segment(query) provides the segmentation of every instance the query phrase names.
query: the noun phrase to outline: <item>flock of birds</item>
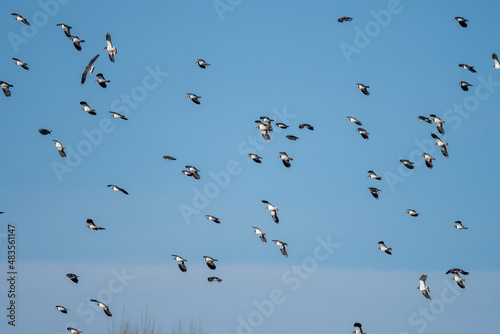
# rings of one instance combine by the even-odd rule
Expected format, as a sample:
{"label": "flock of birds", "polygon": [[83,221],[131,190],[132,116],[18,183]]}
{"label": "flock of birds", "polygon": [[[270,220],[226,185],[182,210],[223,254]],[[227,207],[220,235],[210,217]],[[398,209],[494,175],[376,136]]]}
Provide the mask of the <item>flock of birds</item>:
{"label": "flock of birds", "polygon": [[[270,142],[273,131],[273,120],[266,116],[262,116],[255,123],[265,141]],[[81,51],[82,45],[85,41],[71,34],[72,27],[62,23],[56,25],[62,28],[65,35],[73,44],[76,50]],[[429,124],[435,123],[438,133],[444,136],[445,132],[443,127],[444,121],[434,114],[428,116],[418,116],[417,119]],[[464,280],[460,275],[466,275],[470,273],[458,268],[452,268],[445,273],[454,275],[452,279],[460,288],[465,289]],[[114,63],[118,48],[112,44],[111,35],[107,33],[105,50],[107,51],[110,61]],[[99,53],[90,60],[81,77],[81,86],[85,83],[88,74],[93,74],[95,67],[94,62],[100,57]],[[424,297],[430,300],[430,289],[426,284],[427,276],[424,272],[419,279],[419,285],[417,289],[422,293]],[[361,121],[351,116],[347,116],[347,120],[359,126],[356,130],[365,140],[369,140],[370,133],[364,129]],[[187,164],[181,174],[200,180],[200,170],[193,166]],[[431,133],[431,137],[436,141],[435,145],[439,147],[444,157],[448,158],[447,143],[442,140],[435,133]],[[262,200],[275,223],[279,224],[278,208],[266,200]],[[178,255],[172,255],[173,259],[177,262],[179,269],[183,272],[187,272],[186,259]],[[279,152],[278,157],[286,168],[290,168],[292,159],[286,152]],[[422,156],[428,169],[433,169],[433,163],[436,159],[429,154],[424,152]],[[0,85],[6,97],[11,97],[11,90],[13,85],[0,80]],[[111,317],[110,307],[95,299],[89,299],[103,310],[106,316]],[[209,256],[203,256],[203,259],[210,270],[216,270],[216,259]],[[288,257],[286,247],[288,243],[278,240],[272,240],[279,248],[284,257]],[[101,87],[106,88],[109,82],[102,73],[98,73],[96,81]],[[254,232],[263,243],[267,243],[266,234],[258,227],[252,227]],[[65,147],[57,140],[52,140],[62,158],[66,158]],[[82,110],[91,115],[96,115],[95,109],[91,108],[86,101],[81,101]],[[392,248],[386,246],[384,241],[378,241],[379,250],[392,256]],[[370,96],[369,86],[358,82],[355,86],[366,96]],[[104,227],[98,227],[91,219],[87,219],[87,227],[92,231],[106,230]],[[193,93],[187,93],[187,97],[195,104],[199,105],[201,97]],[[14,64],[29,71],[28,63],[24,62],[17,58],[13,58]],[[16,13],[12,13],[14,19],[26,25],[30,25],[27,19]],[[114,191],[129,195],[127,191],[119,186],[111,184],[107,186]],[[408,169],[414,169],[414,162],[401,158],[400,162]],[[263,158],[254,153],[250,153],[248,157],[260,165]],[[367,177],[373,180],[383,180],[373,170],[369,170]],[[197,59],[196,63],[202,70],[211,65],[202,59]],[[468,20],[461,17],[454,17],[461,27],[466,28]],[[379,194],[381,190],[375,187],[368,188],[375,199],[379,199]],[[465,64],[459,64],[460,67],[473,73],[477,73],[473,66]],[[77,275],[69,272],[66,276],[75,284],[79,282]],[[355,330],[353,334],[363,334],[361,323],[354,323]],[[494,69],[500,69],[500,63],[497,55],[493,52]],[[468,91],[471,84],[462,80],[459,84],[463,91]],[[206,215],[206,219],[220,225],[220,219],[212,215]],[[112,118],[126,120],[126,116],[110,111]],[[304,123],[297,128],[314,131],[314,126]],[[418,217],[419,213],[413,209],[409,209],[405,212],[412,217]],[[350,22],[354,18],[345,16],[338,19],[339,23]],[[65,314],[69,311],[63,306],[57,305],[55,309]],[[460,221],[456,221],[454,228],[459,229],[467,229]],[[42,129],[38,132],[44,136],[50,135],[52,130]],[[209,276],[208,282],[219,282],[223,281],[215,276]],[[275,126],[281,129],[286,129],[290,127],[283,123],[275,123]],[[82,332],[74,328],[68,327],[67,330],[73,334],[79,334]],[[292,134],[285,137],[293,142],[300,138]],[[169,161],[176,161],[174,157],[166,155],[162,158]]]}

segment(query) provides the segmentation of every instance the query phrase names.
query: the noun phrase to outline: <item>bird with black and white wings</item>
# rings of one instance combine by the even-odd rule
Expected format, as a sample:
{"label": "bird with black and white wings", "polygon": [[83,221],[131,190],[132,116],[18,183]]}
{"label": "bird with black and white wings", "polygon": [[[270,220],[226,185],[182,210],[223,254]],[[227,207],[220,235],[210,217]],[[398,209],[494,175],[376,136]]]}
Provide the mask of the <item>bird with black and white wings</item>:
{"label": "bird with black and white wings", "polygon": [[262,120],[257,120],[254,122],[258,124],[256,128],[260,130],[263,137],[267,142],[270,142],[271,140],[269,133],[271,132],[271,129],[270,124],[267,124],[262,121]]}
{"label": "bird with black and white wings", "polygon": [[380,250],[390,255],[392,255],[391,250],[392,252],[392,248],[387,247],[384,242],[385,241],[380,241],[378,242],[379,246],[378,250]]}
{"label": "bird with black and white wings", "polygon": [[443,126],[443,124],[446,122],[442,120],[434,114],[430,114],[430,117],[432,117],[432,121],[434,121],[438,130],[441,135],[444,135],[445,133]]}
{"label": "bird with black and white wings", "polygon": [[199,98],[200,100],[201,96],[197,96],[196,94],[191,93],[187,93],[187,97],[191,99],[194,103],[199,105],[200,103]]}
{"label": "bird with black and white wings", "polygon": [[369,138],[369,134],[371,133],[368,133],[365,129],[361,128],[357,128],[356,131],[357,132],[361,135],[363,139],[368,140]]}
{"label": "bird with black and white wings", "polygon": [[104,313],[109,317],[113,316],[109,309],[109,307],[105,304],[95,299],[90,299],[91,302],[93,302],[97,303],[97,306],[103,309]]}
{"label": "bird with black and white wings", "polygon": [[10,88],[14,86],[7,83],[8,82],[0,81],[0,85],[2,89],[5,96],[9,98],[11,95]]}
{"label": "bird with black and white wings", "polygon": [[368,88],[370,88],[370,86],[365,85],[361,83],[357,83],[356,86],[356,88],[360,89],[363,94],[367,96],[371,95],[370,94],[367,89]]}
{"label": "bird with black and white wings", "polygon": [[435,146],[436,145],[440,148],[442,153],[445,157],[449,157],[446,147],[447,145],[448,147],[448,143],[443,142],[436,134],[432,133],[431,134],[432,138],[436,140]]}
{"label": "bird with black and white wings", "polygon": [[67,330],[73,334],[79,334],[83,332],[71,327],[67,327]]}
{"label": "bird with black and white wings", "polygon": [[77,36],[72,36],[68,38],[72,41],[72,42],[75,48],[79,51],[83,50],[82,49],[81,44],[82,43],[86,41],[81,39]]}
{"label": "bird with black and white wings", "polygon": [[378,199],[379,197],[378,191],[379,193],[381,190],[374,187],[369,187],[367,188],[371,191],[370,192],[375,199]]}
{"label": "bird with black and white wings", "polygon": [[368,171],[368,175],[367,177],[372,179],[381,180],[381,177],[377,175],[374,171],[370,170]]}
{"label": "bird with black and white wings", "polygon": [[15,65],[21,66],[23,69],[28,70],[29,70],[28,64],[22,61],[17,58],[12,58],[15,62],[14,61]]}
{"label": "bird with black and white wings", "polygon": [[492,58],[494,62],[493,68],[494,67],[496,69],[500,69],[500,62],[496,53],[494,53],[492,54]]}
{"label": "bird with black and white wings", "polygon": [[362,123],[354,117],[350,116],[347,116],[348,121],[349,121],[356,124],[360,126],[362,126]]}
{"label": "bird with black and white wings", "polygon": [[456,230],[465,229],[469,229],[463,225],[461,221],[455,221],[454,224],[455,224],[454,228],[458,229]]}
{"label": "bird with black and white wings", "polygon": [[423,153],[422,156],[425,160],[425,163],[428,168],[431,169],[433,168],[433,164],[432,160],[437,160],[430,155],[426,153]]}
{"label": "bird with black and white wings", "polygon": [[62,313],[67,314],[67,310],[68,311],[65,307],[58,305],[56,305],[55,308],[56,310],[61,312]]}
{"label": "bird with black and white wings", "polygon": [[260,239],[263,243],[267,243],[267,241],[265,237],[266,234],[261,230],[257,227],[251,227],[255,230],[253,232],[258,235]]}
{"label": "bird with black and white wings", "polygon": [[211,270],[215,270],[216,268],[216,266],[214,262],[218,260],[208,256],[203,256],[203,258],[205,261],[207,265]]}
{"label": "bird with black and white wings", "polygon": [[259,156],[256,154],[252,153],[247,156],[249,157],[254,161],[257,163],[261,163],[261,160],[259,160],[263,158]]}
{"label": "bird with black and white wings", "polygon": [[313,131],[314,131],[314,127],[312,125],[305,123],[303,123],[299,125],[299,129],[307,129]]}
{"label": "bird with black and white wings", "polygon": [[186,169],[190,172],[193,177],[198,180],[201,178],[199,174],[197,174],[201,171],[199,170],[195,167],[189,165],[185,165]]}
{"label": "bird with black and white wings", "polygon": [[28,26],[31,26],[31,24],[27,21],[28,20],[19,14],[15,13],[11,13],[11,15],[15,16],[14,19],[23,23]]}
{"label": "bird with black and white wings", "polygon": [[452,280],[455,281],[460,288],[465,289],[465,286],[463,282],[466,280],[462,278],[461,279],[460,274],[464,275],[468,275],[470,273],[458,268],[454,268],[447,271],[446,274],[453,274],[453,276]]}
{"label": "bird with black and white wings", "polygon": [[95,55],[86,66],[81,78],[81,85],[83,85],[85,83],[87,75],[87,73],[91,73],[92,74],[95,68],[95,67],[93,64],[97,59],[100,55],[100,54]]}
{"label": "bird with black and white wings", "polygon": [[459,64],[459,68],[460,67],[469,71],[475,74],[477,74],[477,72],[474,68],[474,66],[472,66],[465,64]]}
{"label": "bird with black and white wings", "polygon": [[412,162],[406,159],[400,159],[400,162],[404,165],[409,169],[414,169],[414,165],[413,167],[414,162]]}
{"label": "bird with black and white wings", "polygon": [[262,200],[263,203],[267,205],[265,209],[269,210],[271,213],[273,219],[275,223],[279,223],[279,219],[277,215],[278,207],[273,206],[272,204],[265,200]]}
{"label": "bird with black and white wings", "polygon": [[96,75],[97,79],[98,80],[94,80],[103,88],[106,88],[107,86],[106,82],[107,83],[111,82],[110,81],[105,79],[102,73],[99,73]]}
{"label": "bird with black and white wings", "polygon": [[182,272],[186,272],[187,270],[187,266],[186,268],[185,262],[187,262],[187,260],[186,260],[181,257],[177,255],[171,255],[175,261],[177,261],[179,268]]}
{"label": "bird with black and white wings", "polygon": [[62,28],[66,36],[69,38],[72,36],[70,32],[71,31],[69,30],[73,28],[65,24],[60,23],[60,24],[55,25],[58,26]]}
{"label": "bird with black and white wings", "polygon": [[82,101],[81,100],[80,104],[82,107],[81,111],[82,110],[90,114],[91,115],[96,115],[95,109],[90,108],[88,104],[86,103],[88,102]]}
{"label": "bird with black and white wings", "polygon": [[418,116],[417,119],[422,120],[420,121],[426,122],[430,124],[433,122],[427,117],[423,116]]}
{"label": "bird with black and white wings", "polygon": [[273,240],[271,241],[275,243],[275,244],[279,246],[281,253],[286,257],[288,257],[287,251],[286,251],[285,247],[287,244],[287,243],[277,240]]}
{"label": "bird with black and white wings", "polygon": [[367,333],[363,333],[362,328],[362,327],[361,323],[355,323],[354,325],[355,331],[352,332],[352,334],[365,334]]}
{"label": "bird with black and white wings", "polygon": [[129,119],[127,118],[123,115],[116,112],[110,111],[108,112],[111,113],[111,117],[116,119],[120,119],[127,120]]}
{"label": "bird with black and white wings", "polygon": [[461,81],[459,84],[462,90],[464,91],[468,91],[470,89],[467,87],[474,86],[468,83],[469,82]]}
{"label": "bird with black and white wings", "polygon": [[289,126],[283,123],[277,122],[279,123],[274,124],[277,126],[282,129],[285,129],[289,127]]}
{"label": "bird with black and white wings", "polygon": [[279,157],[282,161],[284,165],[286,168],[290,168],[291,164],[290,165],[290,161],[294,159],[290,157],[289,157],[286,152],[278,152],[280,153]]}
{"label": "bird with black and white wings", "polygon": [[68,273],[67,275],[66,273],[66,277],[68,277],[72,282],[77,283],[79,282],[78,277],[80,276],[76,276],[78,275],[72,273]]}
{"label": "bird with black and white wings", "polygon": [[112,61],[110,62],[115,62],[115,58],[114,58],[117,53],[117,49],[116,46],[113,46],[110,33],[109,32],[106,34],[106,38],[107,46],[103,48],[108,52],[109,58]]}
{"label": "bird with black and white wings", "polygon": [[206,215],[206,217],[205,215],[206,219],[214,222],[218,224],[220,224],[220,222],[219,218],[216,217],[211,215]]}
{"label": "bird with black and white wings", "polygon": [[58,141],[57,140],[53,140],[54,144],[57,148],[59,153],[62,158],[66,158],[66,154],[64,150],[65,147]]}
{"label": "bird with black and white wings", "polygon": [[419,216],[419,212],[418,214],[415,210],[411,209],[407,209],[406,214],[408,214],[413,217],[415,217]]}
{"label": "bird with black and white wings", "polygon": [[223,280],[217,277],[213,276],[214,277],[209,277],[207,278],[208,282],[215,282],[219,283]]}
{"label": "bird with black and white wings", "polygon": [[455,20],[459,23],[461,27],[465,28],[467,27],[467,23],[469,20],[462,17],[455,17],[454,20]]}
{"label": "bird with black and white wings", "polygon": [[105,230],[105,228],[96,226],[92,219],[87,219],[87,226],[85,226],[91,230],[91,231],[104,230]]}
{"label": "bird with black and white wings", "polygon": [[211,65],[209,64],[204,60],[202,59],[197,59],[196,63],[200,68],[204,69],[209,66]]}
{"label": "bird with black and white wings", "polygon": [[418,290],[422,293],[424,297],[430,300],[431,300],[430,294],[429,296],[430,290],[428,286],[426,286],[427,273],[426,275],[425,273],[420,277],[419,282],[420,284],[418,288],[417,286],[417,290]]}
{"label": "bird with black and white wings", "polygon": [[110,185],[112,184],[108,185],[107,186],[107,187],[111,187],[112,190],[115,191],[121,192],[126,195],[129,195],[129,193],[122,188],[119,187],[115,185]]}
{"label": "bird with black and white wings", "polygon": [[352,17],[344,16],[339,18],[338,17],[338,22],[341,23],[345,22],[349,22],[353,19]]}
{"label": "bird with black and white wings", "polygon": [[42,128],[38,130],[40,134],[46,136],[44,135],[48,135],[51,134],[52,130],[49,130]]}

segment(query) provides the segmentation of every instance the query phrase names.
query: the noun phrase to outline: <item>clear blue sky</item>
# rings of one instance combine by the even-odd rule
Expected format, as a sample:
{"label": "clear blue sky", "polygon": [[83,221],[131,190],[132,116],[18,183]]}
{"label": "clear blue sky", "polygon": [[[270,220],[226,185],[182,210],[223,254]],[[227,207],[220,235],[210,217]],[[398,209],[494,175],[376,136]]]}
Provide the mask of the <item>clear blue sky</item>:
{"label": "clear blue sky", "polygon": [[[18,325],[14,329],[1,321],[0,331],[10,333],[63,333],[70,322],[85,333],[105,332],[112,321],[99,310],[91,320],[78,305],[107,292],[122,269],[134,277],[121,289],[115,286],[109,304],[117,323],[125,311],[134,316],[146,311],[167,331],[178,319],[200,321],[211,333],[328,332],[351,332],[353,322],[362,322],[364,332],[426,333],[485,331],[499,304],[499,290],[495,283],[500,276],[497,211],[497,125],[500,120],[500,71],[493,69],[492,52],[500,52],[495,24],[500,6],[497,2],[444,1],[438,4],[421,1],[321,1],[276,3],[235,0],[124,3],[55,1],[1,3],[0,79],[14,85],[10,99],[0,94],[2,176],[0,180],[1,248],[4,255],[7,223],[17,226],[19,278]],[[272,314],[259,325],[241,329],[238,318],[248,319],[259,303],[277,289],[283,293]],[[416,119],[434,113],[444,120],[450,158],[443,157],[430,136],[437,128]],[[450,277],[443,274],[455,266],[470,271],[465,288],[452,302],[443,301]],[[431,305],[415,288],[422,273],[428,273],[435,318],[424,323],[412,314]],[[265,115],[290,126],[286,131],[275,127],[270,144],[263,141],[254,121]],[[72,25],[72,34],[86,40],[78,53],[57,23]],[[317,257],[318,237],[336,244],[335,251],[322,260]],[[117,48],[116,63],[111,63],[103,49],[107,31]],[[102,54],[83,87],[79,80],[87,62],[98,53]],[[357,117],[371,136],[365,142],[345,116]],[[280,223],[276,225],[262,202],[264,198],[279,208]],[[186,164],[201,169],[199,181],[180,174]],[[188,273],[181,273],[170,255],[175,253],[187,259]],[[306,279],[293,272],[293,267],[317,263]],[[62,160],[51,140],[56,139],[67,147],[68,159]],[[204,254],[218,259],[216,271],[210,271],[202,261]],[[269,242],[265,246],[251,230],[254,225],[266,232]],[[420,155],[425,151],[435,158],[433,170],[426,168]],[[283,151],[293,158],[291,169],[285,169],[278,156]],[[288,258],[282,256],[272,238],[287,242]],[[394,250],[392,257],[376,250],[381,239]],[[93,232],[85,228],[87,217],[107,230]],[[9,14],[20,13],[32,23],[31,31]],[[94,81],[98,72],[111,81],[105,90]],[[79,285],[72,284],[64,275],[70,271],[82,276]],[[98,114],[94,117],[81,110],[80,101],[86,101]],[[413,172],[403,168],[398,159],[410,159],[416,163]],[[371,97],[365,96],[354,86],[359,82],[370,86]],[[5,279],[0,280],[2,310],[7,303]],[[13,64],[12,56],[29,63],[29,72]],[[72,311],[66,317],[52,309],[60,303]],[[106,185],[115,184],[127,190],[131,196],[111,191]],[[128,121],[110,118],[109,110],[127,114]],[[382,189],[379,201],[370,196],[368,186]],[[470,20],[465,30],[453,18],[460,15]],[[459,62],[475,66],[477,75],[458,67]],[[203,57],[211,66],[203,71],[194,62]],[[191,92],[202,97],[196,106],[185,95]],[[250,152],[264,157],[258,165],[247,157]],[[374,170],[383,181],[367,179],[367,170]],[[464,93],[457,84],[462,80],[474,85]],[[460,220],[470,229],[456,231],[453,221]],[[206,282],[208,275],[223,278],[222,284]],[[301,123],[313,124],[315,131],[298,130]],[[205,220],[207,214],[219,217],[221,225]],[[404,213],[411,208],[422,214],[415,219]],[[337,17],[352,16],[354,21],[339,24]],[[38,128],[54,130],[50,136],[39,135]],[[175,156],[177,161],[163,161],[162,155]],[[294,142],[284,138],[289,134],[300,137]],[[1,278],[8,271],[2,261]]]}

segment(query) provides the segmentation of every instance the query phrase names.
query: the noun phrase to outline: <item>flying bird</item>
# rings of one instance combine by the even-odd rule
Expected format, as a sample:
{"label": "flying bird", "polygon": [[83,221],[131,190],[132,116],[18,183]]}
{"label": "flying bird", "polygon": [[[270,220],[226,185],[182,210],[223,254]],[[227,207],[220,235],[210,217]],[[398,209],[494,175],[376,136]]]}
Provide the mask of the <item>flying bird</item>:
{"label": "flying bird", "polygon": [[65,307],[57,305],[56,307],[55,305],[55,308],[56,310],[61,312],[62,313],[67,314],[67,309]]}
{"label": "flying bird", "polygon": [[248,155],[248,157],[249,157],[254,161],[257,163],[261,163],[261,160],[259,160],[263,158],[261,157],[260,157],[256,154],[252,154],[254,153]]}
{"label": "flying bird", "polygon": [[78,39],[80,38],[76,36],[72,36],[68,38],[72,41],[72,42],[75,48],[79,51],[81,51],[82,50],[81,43],[85,42],[85,40]]}
{"label": "flying bird", "polygon": [[470,273],[458,268],[454,268],[447,271],[446,274],[453,274],[453,276],[452,280],[455,281],[460,288],[465,289],[465,286],[463,282],[466,280],[462,278],[461,279],[460,274],[467,275]]}
{"label": "flying bird", "polygon": [[112,315],[110,311],[108,306],[103,303],[99,301],[94,299],[90,299],[91,302],[93,302],[97,303],[97,306],[102,308],[105,314],[109,317],[113,316]]}
{"label": "flying bird", "polygon": [[493,68],[494,67],[496,69],[500,69],[500,63],[498,57],[496,53],[494,53],[492,54],[492,58],[494,62]]}
{"label": "flying bird", "polygon": [[275,223],[279,223],[279,219],[277,215],[278,208],[272,205],[272,204],[265,200],[262,200],[262,204],[263,203],[267,205],[265,209],[269,210],[271,213],[273,219]]}
{"label": "flying bird", "polygon": [[374,187],[368,187],[368,188],[370,191],[374,198],[378,199],[379,197],[378,192],[381,191],[381,190]]}
{"label": "flying bird", "polygon": [[448,143],[443,142],[436,134],[432,133],[431,132],[432,139],[433,137],[436,141],[435,145],[436,145],[440,148],[442,153],[445,157],[449,157],[446,147],[447,145],[448,147]]}
{"label": "flying bird", "polygon": [[107,187],[111,187],[113,191],[116,191],[124,193],[125,195],[129,195],[129,193],[123,189],[115,185],[110,185],[112,184],[108,185],[107,186]]}
{"label": "flying bird", "polygon": [[111,117],[117,119],[119,119],[127,120],[129,119],[124,116],[124,115],[111,111],[108,112],[111,113]]}
{"label": "flying bird", "polygon": [[166,160],[171,160],[172,161],[177,159],[171,156],[166,156],[168,155],[161,157]]}
{"label": "flying bird", "polygon": [[95,109],[90,108],[87,103],[88,102],[82,101],[81,100],[80,104],[82,107],[81,111],[82,110],[90,114],[91,115],[96,115]]}
{"label": "flying bird", "polygon": [[57,148],[59,153],[62,158],[66,158],[66,154],[64,150],[65,147],[58,141],[57,140],[53,140],[54,144]]}
{"label": "flying bird", "polygon": [[464,69],[468,70],[473,73],[476,74],[477,74],[477,72],[474,68],[473,66],[470,66],[466,64],[459,64],[459,68],[460,67]]}
{"label": "flying bird", "polygon": [[368,140],[369,138],[369,134],[371,133],[368,133],[365,129],[361,128],[357,128],[356,131],[357,132],[361,135],[363,139]]}
{"label": "flying bird", "polygon": [[253,232],[257,234],[262,242],[265,243],[267,243],[267,241],[265,237],[266,234],[257,227],[251,227],[255,230]]}
{"label": "flying bird", "polygon": [[216,264],[215,266],[214,261],[218,261],[218,260],[208,256],[203,256],[203,258],[205,261],[207,265],[211,270],[215,270],[216,268]]}
{"label": "flying bird", "polygon": [[415,210],[412,209],[408,209],[406,212],[406,214],[409,214],[410,216],[415,217],[419,216],[419,212],[418,214]]}
{"label": "flying bird", "polygon": [[358,83],[356,84],[356,88],[360,89],[363,94],[367,96],[371,95],[370,94],[367,89],[368,88],[370,88],[370,86],[365,86],[364,84]]}
{"label": "flying bird", "polygon": [[267,142],[270,142],[271,139],[269,133],[272,132],[272,128],[270,125],[270,123],[267,124],[260,120],[257,120],[254,122],[258,124],[256,128],[260,130],[263,137]]}
{"label": "flying bird", "polygon": [[110,58],[111,62],[115,62],[115,58],[114,58],[117,53],[117,49],[115,45],[114,47],[111,40],[111,34],[110,36],[109,31],[106,35],[106,38],[107,46],[103,48],[108,52],[109,60]]}
{"label": "flying bird", "polygon": [[106,88],[108,86],[105,84],[110,82],[110,80],[105,79],[102,73],[99,73],[95,76],[99,79],[95,80],[102,88]]}
{"label": "flying bird", "polygon": [[430,124],[433,122],[428,118],[424,116],[418,116],[417,119],[422,120],[420,121],[426,122]]}
{"label": "flying bird", "polygon": [[31,25],[27,20],[27,19],[22,16],[21,15],[16,13],[12,13],[11,15],[15,16],[14,19],[18,21],[20,21],[26,25],[28,26],[32,26]]}
{"label": "flying bird", "polygon": [[459,84],[462,90],[464,91],[468,91],[470,89],[467,87],[472,86],[474,86],[464,81],[461,81]]}
{"label": "flying bird", "polygon": [[208,277],[208,282],[213,282],[215,281],[219,283],[223,280],[217,277]]}
{"label": "flying bird", "polygon": [[206,215],[206,217],[205,215],[206,219],[214,222],[218,224],[220,224],[220,222],[219,218],[216,217],[211,215]]}
{"label": "flying bird", "polygon": [[437,160],[430,155],[426,153],[423,153],[422,156],[425,160],[425,163],[428,168],[431,169],[433,168],[433,164],[432,160]]}
{"label": "flying bird", "polygon": [[91,231],[104,230],[105,230],[105,228],[96,226],[92,219],[87,219],[87,226],[85,226],[91,230]]}
{"label": "flying bird", "polygon": [[381,180],[381,177],[376,174],[376,173],[371,170],[369,170],[368,173],[369,175],[367,177],[372,179]]}
{"label": "flying bird", "polygon": [[338,18],[338,22],[341,23],[345,22],[349,22],[354,18],[350,17],[344,16],[340,18]]}
{"label": "flying bird", "polygon": [[432,122],[433,120],[436,124],[437,129],[440,134],[443,135],[445,134],[444,127],[443,129],[443,124],[446,122],[442,120],[434,114],[430,114],[430,117],[432,117]]}
{"label": "flying bird", "polygon": [[424,296],[426,298],[430,300],[431,300],[430,294],[429,296],[430,290],[428,286],[426,286],[427,273],[426,275],[425,273],[420,277],[419,281],[420,285],[417,288]]}
{"label": "flying bird", "polygon": [[353,117],[349,116],[347,116],[348,121],[349,121],[356,124],[360,126],[362,126],[362,123],[360,121]]}
{"label": "flying bird", "polygon": [[66,277],[68,277],[72,282],[77,283],[78,283],[78,277],[80,277],[72,273],[68,273],[67,275],[66,273]]}
{"label": "flying bird", "polygon": [[289,127],[289,126],[283,123],[276,123],[275,125],[282,129],[285,129]]}
{"label": "flying bird", "polygon": [[201,96],[197,96],[196,94],[191,93],[187,93],[187,97],[191,99],[194,103],[199,105],[200,103],[199,98],[200,100]]}
{"label": "flying bird", "polygon": [[286,257],[288,257],[287,251],[286,251],[285,247],[287,244],[287,243],[277,240],[273,240],[271,241],[275,243],[275,244],[279,246],[281,253]]}
{"label": "flying bird", "polygon": [[197,173],[201,171],[196,168],[192,166],[187,165],[185,166],[187,170],[191,173],[194,178],[198,180],[200,179],[200,175]]}
{"label": "flying bird", "polygon": [[12,58],[15,62],[14,61],[15,65],[21,66],[23,69],[28,70],[29,70],[28,64],[24,62],[23,62],[17,58]]}
{"label": "flying bird", "polygon": [[308,129],[312,131],[314,130],[314,127],[312,125],[305,123],[299,125],[299,129]]}
{"label": "flying bird", "polygon": [[359,323],[355,323],[354,325],[355,331],[351,332],[354,334],[367,334],[362,332],[362,325]]}
{"label": "flying bird", "polygon": [[71,327],[67,327],[67,330],[73,334],[79,334],[83,332]]}
{"label": "flying bird", "polygon": [[55,25],[58,26],[62,28],[66,36],[69,38],[72,36],[70,32],[71,31],[69,30],[73,28],[65,24],[60,23],[60,24]]}
{"label": "flying bird", "polygon": [[286,138],[290,140],[295,141],[299,139],[300,138],[293,135],[287,135]]}
{"label": "flying bird", "polygon": [[97,54],[97,55],[93,57],[85,68],[81,78],[81,85],[83,85],[85,83],[87,75],[87,73],[91,73],[92,74],[95,68],[95,67],[93,64],[99,56],[101,54]]}
{"label": "flying bird", "polygon": [[187,268],[184,262],[187,262],[187,260],[186,260],[181,257],[177,255],[171,255],[175,261],[177,261],[179,267],[182,272],[186,272],[187,270]]}
{"label": "flying bird", "polygon": [[287,152],[278,152],[280,153],[279,157],[282,161],[284,165],[286,168],[290,168],[291,165],[289,161],[294,159],[290,157],[285,153]]}
{"label": "flying bird", "polygon": [[380,247],[377,249],[380,250],[390,255],[392,255],[391,250],[392,252],[392,248],[388,248],[384,243],[384,241],[379,241],[378,243]]}
{"label": "flying bird", "polygon": [[455,224],[454,228],[456,228],[457,230],[464,229],[468,229],[467,227],[463,226],[462,222],[460,221],[455,221],[456,226]]}
{"label": "flying bird", "polygon": [[404,164],[408,169],[414,169],[414,165],[413,167],[414,162],[410,162],[409,160],[405,159],[400,159],[400,162]]}
{"label": "flying bird", "polygon": [[45,135],[47,135],[51,134],[52,131],[51,130],[47,130],[47,129],[42,128],[38,130],[40,134]]}
{"label": "flying bird", "polygon": [[455,17],[454,20],[456,20],[460,25],[461,26],[465,28],[467,27],[467,23],[465,23],[469,20],[462,18],[464,17]]}
{"label": "flying bird", "polygon": [[2,88],[4,95],[9,98],[11,95],[10,88],[14,86],[7,83],[8,82],[0,81],[0,85]]}
{"label": "flying bird", "polygon": [[208,66],[210,66],[210,64],[208,64],[205,60],[201,59],[197,59],[196,63],[200,68],[204,69]]}

